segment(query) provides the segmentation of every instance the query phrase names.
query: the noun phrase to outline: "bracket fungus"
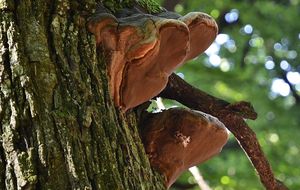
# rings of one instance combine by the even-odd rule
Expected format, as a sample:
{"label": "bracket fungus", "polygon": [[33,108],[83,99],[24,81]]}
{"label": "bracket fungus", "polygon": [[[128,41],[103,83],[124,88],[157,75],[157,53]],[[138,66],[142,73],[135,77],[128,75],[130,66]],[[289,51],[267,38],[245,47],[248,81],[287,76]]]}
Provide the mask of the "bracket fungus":
{"label": "bracket fungus", "polygon": [[165,12],[155,15],[146,14],[136,9],[129,11],[125,11],[127,14],[119,14],[120,19],[104,8],[102,8],[89,20],[88,27],[89,31],[95,35],[97,46],[102,47],[106,50],[108,57],[108,73],[110,80],[110,92],[117,107],[121,107],[125,111],[147,101],[156,96],[164,89],[172,72],[186,61],[195,57],[207,49],[216,37],[218,29],[214,20],[206,14],[198,12],[190,13],[184,16],[179,15],[171,12]]}
{"label": "bracket fungus", "polygon": [[224,125],[216,118],[202,112],[194,111],[181,108],[174,108],[158,113],[149,115],[141,124],[143,126],[141,134],[144,145],[152,166],[158,170],[164,175],[166,180],[165,183],[167,187],[170,187],[181,173],[189,168],[198,164],[202,163],[220,152],[222,148],[228,140],[228,132]]}
{"label": "bracket fungus", "polygon": [[183,16],[173,12],[169,12],[168,11],[157,14],[158,16],[170,19],[177,19],[183,22],[187,25],[189,29],[190,41],[190,50],[187,55],[185,59],[185,61],[189,60],[194,58],[205,51],[211,44],[214,40],[215,39],[218,32],[218,27],[214,19],[213,19],[208,15],[204,13],[200,12],[191,12]]}

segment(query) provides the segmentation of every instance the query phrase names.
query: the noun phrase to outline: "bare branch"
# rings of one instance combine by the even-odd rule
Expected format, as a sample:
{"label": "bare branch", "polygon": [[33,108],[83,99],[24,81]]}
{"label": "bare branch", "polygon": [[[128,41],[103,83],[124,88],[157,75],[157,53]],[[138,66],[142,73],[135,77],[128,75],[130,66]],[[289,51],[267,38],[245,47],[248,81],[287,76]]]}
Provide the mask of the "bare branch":
{"label": "bare branch", "polygon": [[189,168],[189,170],[192,174],[195,179],[201,190],[212,190],[209,186],[205,181],[203,177],[200,172],[200,171],[197,166],[192,166],[194,167]]}

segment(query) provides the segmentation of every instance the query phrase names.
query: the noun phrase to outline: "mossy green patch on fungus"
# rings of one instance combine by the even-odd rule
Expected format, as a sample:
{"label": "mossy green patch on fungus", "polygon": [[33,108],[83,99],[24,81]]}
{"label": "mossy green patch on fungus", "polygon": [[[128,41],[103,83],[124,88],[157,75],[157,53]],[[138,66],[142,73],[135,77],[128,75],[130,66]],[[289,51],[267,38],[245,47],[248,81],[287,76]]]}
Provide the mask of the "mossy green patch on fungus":
{"label": "mossy green patch on fungus", "polygon": [[159,13],[163,11],[163,8],[154,0],[136,0],[137,3],[146,10],[150,13]]}

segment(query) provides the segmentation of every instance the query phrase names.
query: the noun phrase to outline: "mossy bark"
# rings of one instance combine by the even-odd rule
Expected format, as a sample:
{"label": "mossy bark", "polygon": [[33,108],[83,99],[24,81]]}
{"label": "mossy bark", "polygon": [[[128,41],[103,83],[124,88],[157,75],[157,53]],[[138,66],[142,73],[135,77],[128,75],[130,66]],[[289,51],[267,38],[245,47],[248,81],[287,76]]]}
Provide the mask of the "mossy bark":
{"label": "mossy bark", "polygon": [[0,189],[99,189],[103,190],[128,189],[165,189],[162,177],[151,169],[138,133],[136,115],[132,113],[122,114],[114,106],[108,91],[105,57],[101,50],[96,50],[95,38],[86,30],[86,20],[95,10],[98,3],[94,0],[56,0],[52,1],[38,0],[0,0],[0,144]]}

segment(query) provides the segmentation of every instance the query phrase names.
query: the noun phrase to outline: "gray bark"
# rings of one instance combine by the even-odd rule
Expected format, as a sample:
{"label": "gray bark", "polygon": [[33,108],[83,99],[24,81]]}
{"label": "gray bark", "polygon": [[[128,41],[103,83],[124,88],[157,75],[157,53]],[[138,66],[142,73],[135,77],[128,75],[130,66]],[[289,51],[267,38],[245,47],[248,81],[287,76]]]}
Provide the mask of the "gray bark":
{"label": "gray bark", "polygon": [[138,133],[135,113],[122,114],[115,108],[109,94],[105,58],[101,50],[96,50],[95,39],[86,29],[86,19],[95,9],[97,3],[93,0],[56,0],[52,1],[36,0],[0,0],[0,166],[0,189],[100,189],[104,190],[127,189],[164,189],[162,177],[151,169]]}

